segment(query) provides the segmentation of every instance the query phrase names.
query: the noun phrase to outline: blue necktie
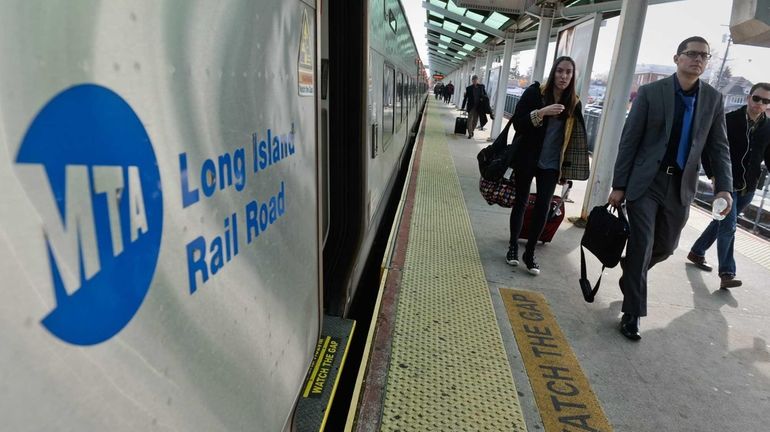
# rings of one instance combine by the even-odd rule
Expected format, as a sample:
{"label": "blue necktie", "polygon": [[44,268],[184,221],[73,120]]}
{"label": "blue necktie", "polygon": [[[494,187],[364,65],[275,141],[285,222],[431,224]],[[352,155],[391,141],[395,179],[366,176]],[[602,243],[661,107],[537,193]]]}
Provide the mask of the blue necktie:
{"label": "blue necktie", "polygon": [[692,122],[695,100],[695,95],[691,96],[686,96],[680,92],[679,95],[684,104],[685,109],[683,115],[682,126],[676,161],[680,169],[684,169],[688,156]]}

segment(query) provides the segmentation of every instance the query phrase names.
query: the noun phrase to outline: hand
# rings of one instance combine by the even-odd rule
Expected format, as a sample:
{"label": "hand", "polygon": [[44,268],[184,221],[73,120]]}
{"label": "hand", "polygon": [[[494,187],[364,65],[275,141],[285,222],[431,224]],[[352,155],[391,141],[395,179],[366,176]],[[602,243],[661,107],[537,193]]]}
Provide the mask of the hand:
{"label": "hand", "polygon": [[625,198],[625,191],[616,189],[612,191],[608,199],[608,203],[617,209],[620,209],[621,205]]}
{"label": "hand", "polygon": [[565,107],[560,104],[552,104],[538,110],[538,114],[542,119],[546,116],[555,116],[559,115],[563,112]]}
{"label": "hand", "polygon": [[562,178],[559,179],[558,184],[559,185],[563,186],[564,185],[568,182],[567,181],[566,179],[562,177]]}
{"label": "hand", "polygon": [[715,199],[720,197],[725,199],[727,202],[727,206],[720,214],[720,215],[725,216],[732,210],[732,195],[730,192],[724,191],[720,191],[720,192],[716,194]]}

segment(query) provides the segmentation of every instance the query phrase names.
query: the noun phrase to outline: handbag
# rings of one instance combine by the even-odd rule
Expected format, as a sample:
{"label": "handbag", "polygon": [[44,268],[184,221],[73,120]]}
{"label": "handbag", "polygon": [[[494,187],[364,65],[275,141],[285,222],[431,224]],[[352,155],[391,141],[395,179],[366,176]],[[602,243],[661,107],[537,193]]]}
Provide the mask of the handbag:
{"label": "handbag", "polygon": [[589,215],[581,242],[581,277],[579,281],[582,293],[586,302],[592,303],[601,283],[601,274],[594,288],[587,278],[584,247],[596,256],[602,264],[602,275],[605,268],[613,268],[619,263],[629,235],[629,225],[624,210],[617,210],[617,217],[613,214],[609,203],[593,208]]}
{"label": "handbag", "polygon": [[496,205],[509,208],[513,206],[515,199],[515,188],[513,180],[510,180],[503,177],[497,182],[487,180],[482,177],[479,182],[479,189],[483,197],[489,205]]}
{"label": "handbag", "polygon": [[480,151],[477,155],[479,170],[482,178],[495,182],[501,179],[510,165],[517,147],[520,139],[514,139],[513,143],[507,146],[508,132],[513,120],[509,121],[493,143]]}

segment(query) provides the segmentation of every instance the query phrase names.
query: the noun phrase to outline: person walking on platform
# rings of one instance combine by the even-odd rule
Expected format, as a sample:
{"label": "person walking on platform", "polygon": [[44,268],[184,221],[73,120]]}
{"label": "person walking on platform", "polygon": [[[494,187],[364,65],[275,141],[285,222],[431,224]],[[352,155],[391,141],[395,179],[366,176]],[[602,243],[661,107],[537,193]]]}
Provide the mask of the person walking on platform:
{"label": "person walking on platform", "polygon": [[453,96],[454,92],[454,85],[450,79],[449,85],[448,83],[444,88],[444,92],[443,96],[444,100],[445,103],[449,103],[452,96]]}
{"label": "person walking on platform", "polygon": [[468,122],[467,127],[468,135],[468,139],[472,138],[478,121],[481,96],[487,96],[485,88],[483,84],[479,84],[477,75],[473,75],[471,79],[472,84],[466,88],[465,94],[462,102],[461,109],[466,109],[466,104],[467,102]]}
{"label": "person walking on platform", "polygon": [[529,227],[528,238],[522,260],[531,274],[536,275],[540,272],[534,253],[537,242],[545,226],[553,194],[557,183],[563,183],[566,179],[585,180],[589,175],[589,167],[585,125],[582,113],[582,107],[575,90],[575,62],[569,57],[564,56],[555,60],[544,88],[537,81],[525,90],[513,113],[512,124],[516,131],[514,142],[518,141],[512,164],[515,175],[516,199],[510,215],[510,240],[505,262],[514,266],[518,265],[518,239],[521,232],[532,180],[536,178],[537,193]]}
{"label": "person walking on platform", "polygon": [[647,316],[647,272],[652,266],[667,259],[677,247],[680,235],[685,225],[695,193],[701,156],[705,152],[711,162],[715,184],[716,197],[724,197],[729,205],[721,214],[727,214],[732,206],[732,181],[729,150],[726,136],[723,97],[718,91],[699,79],[710,57],[708,41],[695,35],[681,42],[673,58],[677,71],[669,77],[640,87],[636,98],[626,120],[620,140],[608,203],[619,209],[626,200],[630,230],[626,255],[621,261],[622,274],[619,284],[624,295],[620,331],[627,339],[641,340],[639,331],[640,317]]}
{"label": "person walking on platform", "polygon": [[437,100],[441,97],[443,96],[444,86],[442,82],[437,82],[439,83],[436,83],[433,90],[434,90],[434,98]]}
{"label": "person walking on platform", "polygon": [[[770,121],[767,121],[765,111],[770,105],[770,83],[759,83],[752,86],[746,105],[726,115],[726,125],[732,165],[733,185],[733,205],[724,220],[713,220],[693,245],[687,257],[689,261],[693,262],[697,267],[710,272],[712,268],[705,258],[706,252],[716,240],[719,266],[720,288],[725,289],[741,286],[742,282],[736,278],[736,263],[733,255],[737,217],[752,201],[761,172],[761,163],[764,158],[766,166],[770,167]],[[707,177],[714,178],[709,158],[704,154],[702,161]]]}

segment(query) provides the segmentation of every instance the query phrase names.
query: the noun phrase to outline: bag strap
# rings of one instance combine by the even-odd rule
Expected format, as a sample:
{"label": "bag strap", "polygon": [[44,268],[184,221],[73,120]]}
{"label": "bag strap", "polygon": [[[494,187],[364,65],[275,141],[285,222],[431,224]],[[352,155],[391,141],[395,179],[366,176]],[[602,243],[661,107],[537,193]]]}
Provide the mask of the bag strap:
{"label": "bag strap", "polygon": [[582,243],[580,247],[581,251],[581,277],[579,281],[582,293],[586,302],[591,303],[594,301],[595,296],[599,288],[605,267],[603,264],[600,276],[595,286],[592,289],[590,281],[587,278],[586,264],[585,259],[584,251]]}

